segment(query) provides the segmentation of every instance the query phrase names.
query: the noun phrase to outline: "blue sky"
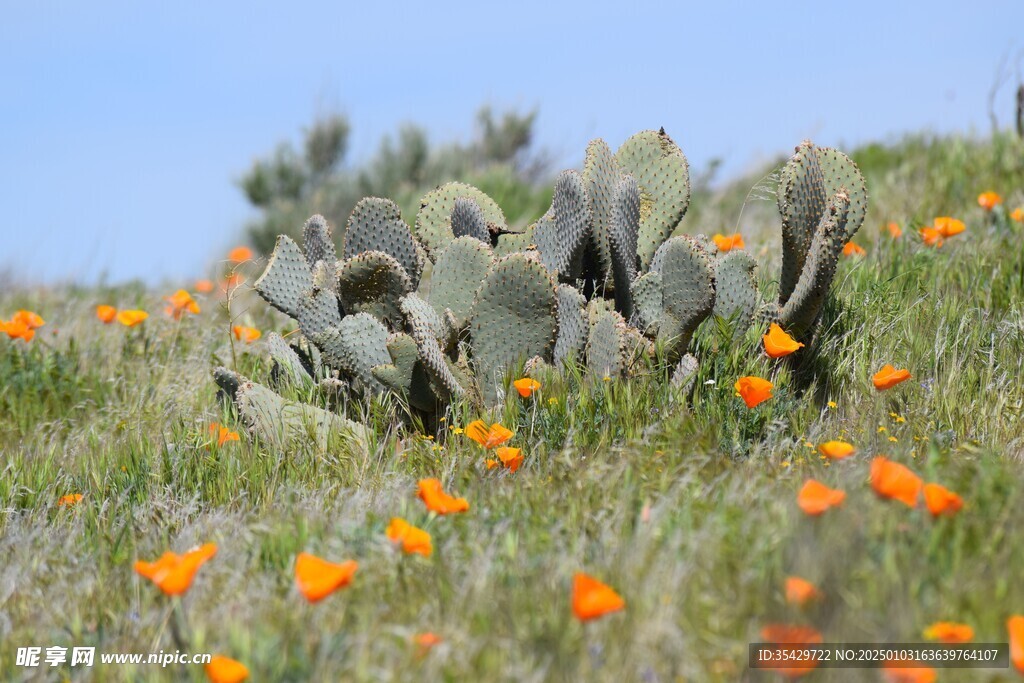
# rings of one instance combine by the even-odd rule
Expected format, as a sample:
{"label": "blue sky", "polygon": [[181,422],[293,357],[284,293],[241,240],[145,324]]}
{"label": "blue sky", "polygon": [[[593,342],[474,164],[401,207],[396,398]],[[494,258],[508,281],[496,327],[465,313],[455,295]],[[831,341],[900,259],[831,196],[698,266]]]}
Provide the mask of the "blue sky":
{"label": "blue sky", "polygon": [[[0,38],[0,266],[26,282],[77,281],[192,278],[235,242],[250,211],[233,181],[281,139],[295,139],[317,114],[341,111],[353,122],[351,160],[366,158],[401,122],[420,122],[437,141],[468,137],[478,106],[538,108],[537,142],[568,167],[578,164],[588,139],[599,136],[616,145],[636,130],[665,126],[698,170],[715,156],[725,160],[725,173],[736,173],[809,137],[822,144],[850,145],[923,128],[935,131],[988,131],[987,97],[1001,56],[1024,51],[1024,4],[1017,2],[753,2],[676,3],[522,2],[511,3],[253,2],[184,3],[76,2],[3,3]],[[1010,125],[1012,88],[1005,86],[996,104],[1003,125]]]}

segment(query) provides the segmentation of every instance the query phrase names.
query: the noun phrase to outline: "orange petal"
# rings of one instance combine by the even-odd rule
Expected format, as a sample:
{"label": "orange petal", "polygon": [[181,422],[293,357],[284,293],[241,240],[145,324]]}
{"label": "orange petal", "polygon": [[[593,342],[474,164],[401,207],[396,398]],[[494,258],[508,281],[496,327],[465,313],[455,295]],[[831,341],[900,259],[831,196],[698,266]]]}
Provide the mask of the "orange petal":
{"label": "orange petal", "polygon": [[613,588],[579,571],[574,577],[572,596],[572,607],[575,617],[581,621],[585,621],[597,618],[625,608],[625,601]]}
{"label": "orange petal", "polygon": [[531,378],[523,378],[515,381],[513,385],[519,393],[521,397],[526,398],[530,397],[534,391],[538,390],[542,386],[538,381]]}
{"label": "orange petal", "polygon": [[65,506],[73,506],[79,502],[83,499],[83,494],[69,494],[61,497],[58,501],[58,506],[64,507]]}
{"label": "orange petal", "polygon": [[960,220],[946,216],[943,217],[936,217],[934,221],[934,227],[944,238],[948,238],[965,231],[965,224]]}
{"label": "orange petal", "polygon": [[1001,196],[997,193],[993,191],[987,191],[980,194],[977,199],[978,205],[987,211],[990,211],[1002,202]]}
{"label": "orange petal", "polygon": [[249,671],[244,665],[237,661],[221,655],[214,655],[209,663],[204,666],[207,677],[211,683],[241,683],[247,679],[249,675]]}
{"label": "orange petal", "polygon": [[410,554],[414,553],[429,557],[432,553],[432,546],[430,534],[423,530],[409,524],[406,520],[399,518],[392,518],[386,531],[386,535],[393,543],[400,544],[404,552]]}
{"label": "orange petal", "polygon": [[919,232],[925,245],[930,246],[941,247],[944,243],[942,232],[935,228],[928,226],[920,228]]}
{"label": "orange petal", "polygon": [[935,483],[928,483],[923,488],[926,505],[933,517],[937,517],[944,514],[951,516],[955,515],[963,506],[963,500],[959,495],[940,485]]}
{"label": "orange petal", "polygon": [[1013,615],[1007,620],[1006,625],[1010,651],[1009,655],[1012,663],[1019,673],[1024,674],[1024,616],[1018,615]]}
{"label": "orange petal", "polygon": [[883,677],[886,683],[935,683],[937,676],[935,670],[921,665],[914,661],[902,660],[887,661],[882,664]]}
{"label": "orange petal", "polygon": [[843,459],[853,454],[857,449],[851,444],[843,441],[834,440],[820,444],[817,450],[827,457],[833,459]]}
{"label": "orange petal", "polygon": [[252,259],[254,254],[250,248],[243,246],[239,246],[229,251],[227,258],[233,263],[241,263]]}
{"label": "orange petal", "polygon": [[[802,646],[818,644],[822,642],[822,636],[816,629],[804,626],[785,624],[767,624],[760,632],[761,639],[766,643],[782,646]],[[819,661],[812,659],[794,661],[787,666],[769,667],[762,667],[777,672],[788,677],[802,677],[817,667]]]}
{"label": "orange petal", "polygon": [[507,447],[500,447],[495,450],[495,454],[500,460],[502,465],[507,468],[513,473],[517,471],[524,458],[521,448]]}
{"label": "orange petal", "polygon": [[1011,220],[1018,222],[1024,222],[1024,207],[1018,207],[1011,212],[1010,215]]}
{"label": "orange petal", "polygon": [[45,321],[40,316],[33,312],[25,310],[18,310],[11,320],[22,324],[31,329],[37,329],[45,325]]}
{"label": "orange petal", "polygon": [[442,515],[446,514],[464,512],[469,509],[469,502],[464,498],[456,498],[444,492],[440,481],[436,477],[419,480],[417,494],[429,510]]}
{"label": "orange petal", "polygon": [[873,375],[872,380],[876,390],[880,391],[888,389],[898,384],[911,378],[910,372],[906,369],[897,370],[893,365],[885,364],[882,369]]}
{"label": "orange petal", "polygon": [[820,515],[832,507],[840,506],[845,499],[846,495],[843,491],[830,488],[815,479],[808,479],[799,492],[797,502],[800,508],[807,514],[813,516]]}
{"label": "orange petal", "polygon": [[851,241],[843,247],[843,255],[848,257],[857,256],[862,256],[866,255],[866,250],[862,247]]}
{"label": "orange petal", "polygon": [[304,552],[297,556],[295,568],[296,583],[301,593],[312,603],[317,602],[339,589],[348,586],[351,582],[358,568],[358,562],[350,560],[339,564],[332,563],[308,553]]}
{"label": "orange petal", "polygon": [[191,584],[198,569],[208,560],[216,554],[217,549],[214,544],[205,544],[182,555],[178,555],[172,552],[167,552],[154,562],[137,561],[133,567],[137,573],[152,581],[167,595],[180,595],[187,591]]}
{"label": "orange petal", "polygon": [[926,629],[923,634],[926,639],[939,641],[945,643],[966,643],[972,641],[974,637],[974,631],[972,627],[966,624],[954,622],[935,622]]}
{"label": "orange petal", "polygon": [[881,497],[896,500],[912,508],[916,507],[918,498],[922,489],[922,480],[908,468],[901,464],[893,462],[884,457],[878,456],[872,462],[870,475],[872,488]]}
{"label": "orange petal", "polygon": [[798,342],[787,333],[776,323],[771,323],[768,333],[762,337],[765,350],[767,355],[772,358],[779,358],[790,354],[805,346],[803,343]]}
{"label": "orange petal", "polygon": [[257,329],[250,327],[236,325],[232,328],[234,336],[238,340],[248,344],[258,340],[261,336],[261,332]]}
{"label": "orange petal", "polygon": [[770,381],[754,376],[747,376],[741,378],[735,383],[734,388],[743,400],[749,410],[753,408],[773,396],[771,392],[773,385]]}
{"label": "orange petal", "polygon": [[147,312],[139,310],[124,310],[117,313],[116,318],[119,323],[127,327],[133,327],[141,323],[149,317]]}
{"label": "orange petal", "polygon": [[212,281],[208,279],[203,279],[196,281],[194,287],[196,291],[202,294],[207,294],[213,291],[214,285]]}
{"label": "orange petal", "polygon": [[481,420],[476,420],[465,427],[465,435],[472,440],[482,445],[484,445],[488,437],[488,429],[486,424]]}
{"label": "orange petal", "polygon": [[115,307],[108,305],[98,305],[96,308],[96,315],[99,320],[105,324],[113,322],[117,314],[117,310]]}
{"label": "orange petal", "polygon": [[897,239],[901,237],[903,233],[902,229],[897,222],[890,222],[886,225],[886,229],[892,239]]}
{"label": "orange petal", "polygon": [[787,603],[799,606],[802,606],[813,600],[821,599],[822,594],[814,584],[800,577],[792,576],[788,576],[785,582],[785,594]]}
{"label": "orange petal", "polygon": [[430,650],[442,642],[444,640],[439,636],[430,632],[426,632],[415,635],[412,639],[417,646],[418,652],[418,656],[423,656]]}

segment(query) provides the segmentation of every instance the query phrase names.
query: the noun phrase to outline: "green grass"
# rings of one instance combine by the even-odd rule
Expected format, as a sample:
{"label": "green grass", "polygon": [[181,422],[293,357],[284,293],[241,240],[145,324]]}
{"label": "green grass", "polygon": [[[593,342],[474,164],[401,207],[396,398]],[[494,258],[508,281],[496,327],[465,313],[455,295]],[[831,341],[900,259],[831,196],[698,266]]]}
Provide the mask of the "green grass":
{"label": "green grass", "polygon": [[[365,410],[376,434],[368,453],[271,448],[249,438],[208,449],[208,423],[231,422],[209,374],[221,362],[258,377],[267,371],[259,354],[230,343],[228,309],[214,299],[202,300],[202,315],[176,323],[160,314],[162,291],[57,289],[0,293],[0,315],[30,307],[48,320],[31,345],[0,338],[0,680],[32,680],[39,671],[14,666],[16,646],[96,646],[100,652],[175,651],[171,623],[178,623],[191,652],[222,652],[249,665],[253,680],[683,681],[761,680],[746,671],[747,645],[769,621],[813,624],[830,642],[919,641],[926,625],[944,619],[971,623],[981,642],[1005,641],[1005,618],[1024,611],[1024,480],[1021,459],[1024,448],[1024,255],[1021,225],[983,215],[973,196],[990,188],[1021,204],[1024,172],[1005,163],[986,176],[997,147],[1017,144],[1001,137],[990,144],[947,140],[944,154],[907,145],[862,151],[876,209],[856,241],[869,245],[866,259],[843,261],[820,338],[801,366],[763,358],[753,332],[740,342],[710,324],[699,337],[701,368],[692,397],[669,387],[656,366],[625,382],[588,382],[573,374],[544,377],[541,393],[527,402],[514,395],[498,413],[481,417],[458,405],[447,418],[451,427],[487,416],[512,427],[528,459],[515,475],[485,470],[481,448],[445,430],[433,440],[395,423],[398,407],[388,401]],[[934,520],[924,511],[877,499],[868,485],[869,462],[882,453],[963,495],[967,506],[956,518]],[[202,568],[175,617],[158,589],[132,572],[132,562],[209,541],[219,545],[219,554]],[[332,560],[357,559],[361,566],[351,587],[311,606],[293,588],[293,557],[304,549]],[[568,602],[572,575],[581,569],[614,586],[628,601],[625,611],[582,626],[573,619]],[[939,212],[961,216],[969,229],[938,250],[923,247],[910,228],[897,243],[879,235],[878,224],[891,218],[908,227]],[[60,674],[76,680],[202,680],[201,666],[97,666],[87,672],[65,667]],[[414,495],[417,478],[435,476],[472,504],[467,514],[431,518]],[[433,558],[397,556],[383,534],[391,516],[402,516],[433,534]],[[809,476],[848,492],[844,506],[812,520],[796,508],[796,492]],[[230,316],[266,330],[291,330],[291,323],[248,294],[231,302]],[[145,307],[153,316],[136,330],[102,326],[92,315],[97,303]],[[825,591],[826,599],[803,613],[785,604],[781,585],[788,574],[806,577]],[[750,411],[733,394],[732,383],[746,373],[769,377],[776,383],[776,397]],[[911,369],[914,379],[883,394],[872,389],[869,376],[886,362]],[[828,463],[806,445],[843,437],[860,448],[851,459]],[[773,253],[774,226],[745,230],[751,251]],[[441,634],[445,643],[420,659],[409,637],[424,630]],[[808,680],[878,680],[875,671],[817,671]],[[1008,673],[945,671],[939,680],[1009,680]],[[57,508],[56,500],[68,492],[86,494],[77,508]],[[760,275],[767,289],[778,258],[768,255]],[[713,210],[735,218],[739,205],[721,200]]]}

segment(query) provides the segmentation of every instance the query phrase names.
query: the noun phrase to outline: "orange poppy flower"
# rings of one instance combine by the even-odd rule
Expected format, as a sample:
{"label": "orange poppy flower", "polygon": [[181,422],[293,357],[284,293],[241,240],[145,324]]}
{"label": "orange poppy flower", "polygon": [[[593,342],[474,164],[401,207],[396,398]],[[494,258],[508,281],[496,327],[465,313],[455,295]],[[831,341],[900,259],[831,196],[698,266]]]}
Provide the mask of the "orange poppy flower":
{"label": "orange poppy flower", "polygon": [[171,316],[176,320],[180,319],[184,313],[196,314],[200,313],[200,308],[187,290],[180,289],[171,296],[163,297],[170,303],[165,308],[165,313]]}
{"label": "orange poppy flower", "polygon": [[440,480],[433,477],[419,480],[417,495],[425,504],[430,511],[443,515],[468,511],[470,503],[464,498],[456,498],[444,492]]}
{"label": "orange poppy flower", "polygon": [[772,358],[778,358],[786,356],[805,346],[803,343],[798,342],[787,333],[776,323],[771,323],[768,333],[762,336],[763,344],[767,355]]}
{"label": "orange poppy flower", "polygon": [[931,226],[926,226],[919,229],[919,232],[925,245],[938,248],[942,246],[944,242],[941,231]]}
{"label": "orange poppy flower", "polygon": [[1011,212],[1010,215],[1011,220],[1018,222],[1024,222],[1024,207],[1018,207]]}
{"label": "orange poppy flower", "polygon": [[889,234],[891,238],[896,239],[900,238],[903,233],[902,229],[898,223],[894,222],[889,222],[885,227]]}
{"label": "orange poppy flower", "polygon": [[577,572],[574,577],[572,595],[572,609],[576,618],[581,621],[588,621],[625,608],[625,601],[613,588],[582,572]]}
{"label": "orange poppy flower", "polygon": [[239,434],[218,423],[210,423],[209,430],[212,435],[217,437],[217,443],[218,447],[222,446],[229,441],[240,441]]}
{"label": "orange poppy flower", "polygon": [[539,382],[531,378],[521,378],[512,383],[522,398],[529,398],[535,390],[540,389],[541,385]]}
{"label": "orange poppy flower", "polygon": [[811,516],[818,516],[833,507],[841,506],[847,494],[843,491],[830,488],[815,479],[808,479],[798,493],[797,502],[802,511]]}
{"label": "orange poppy flower", "polygon": [[70,494],[62,496],[58,501],[58,506],[63,507],[70,507],[75,505],[83,499],[83,494],[75,493],[77,494]]}
{"label": "orange poppy flower", "polygon": [[993,191],[987,191],[980,194],[977,199],[978,205],[986,211],[990,211],[998,205],[1002,203],[1002,197],[997,193]]}
{"label": "orange poppy flower", "polygon": [[889,389],[898,384],[913,377],[907,369],[902,369],[898,370],[890,364],[885,364],[882,369],[873,375],[872,381],[877,391],[881,391]]}
{"label": "orange poppy flower", "polygon": [[194,285],[194,289],[198,292],[202,294],[208,294],[212,292],[214,288],[214,285],[212,281],[208,279],[201,279],[196,281]]}
{"label": "orange poppy flower", "polygon": [[974,637],[974,631],[972,627],[966,624],[951,622],[935,622],[923,631],[923,636],[927,639],[953,644],[960,643],[966,643],[972,641]]}
{"label": "orange poppy flower", "polygon": [[934,227],[944,238],[948,238],[965,231],[965,224],[960,220],[946,216],[934,218]]}
{"label": "orange poppy flower", "polygon": [[955,515],[963,506],[963,500],[960,496],[941,485],[934,483],[928,483],[923,488],[926,505],[933,517],[937,517],[944,514],[951,516]]}
{"label": "orange poppy flower", "polygon": [[213,683],[241,683],[247,679],[249,675],[248,669],[242,663],[221,655],[213,655],[209,663],[205,664],[204,669],[208,679]]}
{"label": "orange poppy flower", "polygon": [[45,325],[45,321],[37,314],[33,312],[25,310],[18,310],[12,318],[12,322],[17,322],[23,324],[30,329],[37,329]]}
{"label": "orange poppy flower", "polygon": [[[785,649],[818,644],[822,643],[822,636],[820,632],[811,627],[786,624],[767,624],[760,632],[761,639],[766,643],[775,645]],[[789,677],[802,677],[817,667],[818,661],[814,659],[792,661],[787,666],[769,667],[762,667]]]}
{"label": "orange poppy flower", "polygon": [[141,323],[149,317],[147,312],[140,310],[122,310],[117,313],[116,318],[119,323],[127,327],[133,327]]}
{"label": "orange poppy flower", "polygon": [[922,489],[922,480],[908,468],[901,464],[893,462],[882,456],[878,456],[872,461],[870,473],[871,484],[876,493],[881,497],[897,500],[911,508],[916,507],[918,498]]}
{"label": "orange poppy flower", "polygon": [[113,322],[117,314],[117,310],[115,307],[108,305],[98,305],[96,308],[96,315],[99,320],[105,324],[109,324]]}
{"label": "orange poppy flower", "polygon": [[406,520],[399,518],[392,518],[386,531],[386,535],[393,543],[401,545],[404,552],[408,554],[418,554],[428,557],[432,554],[432,546],[430,534],[423,530],[409,524]]}
{"label": "orange poppy flower", "polygon": [[823,595],[814,584],[800,577],[790,576],[785,579],[785,598],[787,603],[798,606],[802,606],[812,601],[821,599]]}
{"label": "orange poppy flower", "polygon": [[253,251],[249,247],[243,246],[239,246],[229,251],[227,258],[231,263],[240,263],[251,260],[254,255]]}
{"label": "orange poppy flower", "polygon": [[712,239],[720,251],[727,252],[736,249],[745,249],[745,244],[742,236],[739,232],[728,236],[721,234],[715,234]]}
{"label": "orange poppy flower", "polygon": [[843,255],[848,257],[855,256],[866,256],[866,251],[864,248],[852,241],[850,241],[843,247]]}
{"label": "orange poppy flower", "polygon": [[1009,649],[1010,660],[1019,673],[1024,674],[1024,616],[1018,615],[1013,615],[1007,620],[1006,625],[1008,633]]}
{"label": "orange poppy flower", "polygon": [[771,392],[773,385],[770,381],[754,376],[747,376],[739,379],[734,386],[736,392],[742,398],[748,409],[753,408],[773,396]]}
{"label": "orange poppy flower", "polygon": [[512,437],[514,433],[499,423],[494,423],[488,428],[482,420],[476,420],[468,425],[465,429],[466,436],[488,449],[502,445]]}
{"label": "orange poppy flower", "polygon": [[507,447],[500,447],[494,450],[498,460],[488,459],[486,463],[489,470],[500,465],[509,469],[512,473],[516,472],[519,467],[522,463],[524,458],[521,448]]}
{"label": "orange poppy flower", "polygon": [[0,332],[4,332],[12,339],[21,339],[27,343],[31,341],[35,335],[35,330],[22,320],[18,320],[16,316],[10,322],[0,321]]}
{"label": "orange poppy flower", "polygon": [[338,564],[332,563],[306,552],[302,552],[297,557],[295,567],[296,585],[310,603],[316,603],[337,590],[350,584],[358,568],[358,562],[351,560]]}
{"label": "orange poppy flower", "polygon": [[180,595],[188,590],[200,566],[215,555],[217,551],[217,546],[209,543],[180,555],[169,551],[164,553],[160,558],[153,562],[137,561],[134,566],[135,572],[150,580],[159,587],[165,595]]}
{"label": "orange poppy flower", "polygon": [[261,333],[258,329],[250,327],[235,325],[232,329],[236,339],[245,343],[249,344],[257,340],[261,337]]}
{"label": "orange poppy flower", "polygon": [[937,676],[934,669],[924,666],[913,660],[889,660],[882,664],[883,677],[886,683],[935,683]]}
{"label": "orange poppy flower", "polygon": [[843,459],[853,454],[857,449],[850,443],[838,440],[834,440],[820,444],[818,448],[819,452],[829,458],[834,459]]}

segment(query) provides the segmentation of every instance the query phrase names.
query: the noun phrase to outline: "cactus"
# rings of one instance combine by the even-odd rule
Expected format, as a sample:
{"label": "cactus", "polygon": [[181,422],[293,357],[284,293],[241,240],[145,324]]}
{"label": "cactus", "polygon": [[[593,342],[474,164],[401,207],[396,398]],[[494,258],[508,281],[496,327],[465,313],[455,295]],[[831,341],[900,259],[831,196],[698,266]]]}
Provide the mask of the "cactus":
{"label": "cactus", "polygon": [[409,326],[411,336],[417,347],[419,356],[428,375],[436,394],[448,400],[464,393],[462,386],[448,365],[443,351],[438,342],[437,331],[445,334],[444,330],[438,330],[434,320],[440,322],[432,308],[413,293],[402,299],[401,307]]}
{"label": "cactus", "polygon": [[462,329],[468,323],[477,289],[491,268],[494,259],[490,247],[470,236],[455,238],[441,253],[434,265],[428,298],[429,303],[441,314],[447,309],[452,312],[458,328]]}
{"label": "cactus", "polygon": [[325,362],[329,365],[344,371],[358,380],[365,392],[374,393],[382,388],[371,370],[376,366],[390,363],[391,359],[387,346],[389,334],[387,329],[377,318],[365,312],[347,316],[336,326],[329,327],[313,338],[314,343],[320,348]]}
{"label": "cactus", "polygon": [[715,279],[715,295],[714,314],[722,318],[734,321],[734,335],[742,336],[750,326],[759,303],[759,296],[754,271],[757,265],[755,260],[745,251],[729,251],[714,259]]}
{"label": "cactus", "polygon": [[425,412],[433,412],[437,407],[438,399],[430,387],[430,378],[421,359],[418,346],[410,335],[403,333],[395,333],[388,338],[387,349],[391,359],[391,363],[374,366],[371,370],[374,378],[394,393],[405,396],[412,407]]}
{"label": "cactus", "polygon": [[586,349],[587,370],[598,378],[615,377],[625,373],[626,366],[626,322],[616,310],[597,310],[589,332]]}
{"label": "cactus", "polygon": [[681,150],[662,129],[656,132],[649,130],[638,133],[626,140],[616,153],[615,160],[624,173],[632,174],[638,183],[641,196],[641,210],[637,252],[642,269],[648,267],[656,251],[672,233],[688,208],[690,191],[688,163]]}
{"label": "cactus", "polygon": [[572,286],[563,284],[556,287],[556,299],[557,333],[553,356],[554,363],[560,365],[567,361],[574,361],[584,349],[587,339],[589,324],[584,314],[585,298]]}
{"label": "cactus", "polygon": [[833,149],[817,147],[809,141],[803,141],[784,168],[778,190],[778,206],[782,217],[783,259],[779,298],[780,305],[785,305],[793,291],[804,267],[815,233],[830,200],[839,190],[844,190],[850,199],[850,210],[844,231],[845,241],[849,241],[862,223],[866,214],[867,196],[864,180],[856,166],[847,156]]}
{"label": "cactus", "polygon": [[491,243],[490,235],[483,212],[477,202],[468,197],[456,197],[451,214],[451,228],[455,238],[466,236],[472,237],[488,245]]}
{"label": "cactus", "polygon": [[611,270],[611,252],[610,239],[615,191],[620,179],[620,173],[614,157],[606,142],[597,138],[588,145],[584,164],[583,179],[591,202],[592,214],[591,244],[597,272],[593,276],[597,284],[603,286],[610,276]]}
{"label": "cactus", "polygon": [[660,272],[651,271],[635,279],[631,286],[631,296],[634,308],[633,322],[644,334],[656,336],[658,331],[660,321],[664,311],[662,281]]}
{"label": "cactus", "polygon": [[587,241],[592,214],[589,200],[583,178],[576,171],[563,171],[556,180],[551,208],[535,225],[533,237],[542,262],[549,271],[563,281],[573,281],[580,276],[583,251]]}
{"label": "cactus", "polygon": [[345,236],[343,255],[346,262],[359,255],[368,252],[381,252],[390,256],[401,266],[414,289],[419,281],[421,270],[421,259],[418,252],[418,246],[406,224],[402,219],[398,206],[390,200],[377,198],[364,198],[354,208],[350,216]]}
{"label": "cactus", "polygon": [[376,251],[364,251],[339,264],[337,269],[338,289],[338,297],[346,311],[371,313],[393,328],[400,324],[401,314],[399,307],[399,300],[414,289],[413,284],[405,270],[398,261],[388,254]]}
{"label": "cactus", "polygon": [[263,345],[273,364],[272,377],[276,384],[286,383],[299,387],[311,384],[311,376],[304,366],[298,353],[279,335],[275,332],[270,332],[263,340]]}
{"label": "cactus", "polygon": [[254,285],[257,292],[272,306],[293,318],[297,318],[299,302],[313,286],[313,275],[304,255],[295,242],[289,237],[283,235],[278,237],[276,244],[264,272]]}
{"label": "cactus", "polygon": [[310,339],[314,339],[327,328],[340,324],[342,317],[339,310],[338,300],[330,290],[316,287],[305,293],[299,304],[299,309],[296,316],[303,334]]}
{"label": "cactus", "polygon": [[514,363],[536,355],[549,356],[556,329],[554,287],[546,268],[522,254],[513,254],[496,262],[480,287],[470,321],[472,348],[477,369],[477,377],[483,397],[489,403],[495,403],[502,376]]}
{"label": "cactus", "polygon": [[635,178],[631,174],[622,178],[615,188],[611,228],[609,239],[616,308],[627,321],[633,317],[633,305],[631,285],[637,275],[637,246],[640,218],[640,190]]}
{"label": "cactus", "polygon": [[318,214],[311,217],[305,224],[303,230],[303,241],[306,260],[311,270],[315,268],[318,263],[322,262],[333,265],[337,259],[335,245],[331,233],[331,229],[324,217]]}
{"label": "cactus", "polygon": [[671,385],[686,393],[693,388],[699,368],[699,364],[695,356],[688,353],[683,355],[674,370],[670,380]]}
{"label": "cactus", "polygon": [[818,319],[834,275],[839,257],[847,240],[850,200],[847,194],[840,191],[830,201],[813,237],[803,268],[792,294],[782,307],[779,316],[782,327],[796,339],[803,340],[809,337]]}
{"label": "cactus", "polygon": [[495,233],[509,230],[504,215],[495,201],[478,189],[470,185],[453,182],[441,186],[427,194],[422,200],[415,224],[415,235],[425,247],[432,260],[436,260],[437,256],[455,237],[452,227],[451,218],[456,199],[461,197],[473,200],[481,210],[489,231]]}
{"label": "cactus", "polygon": [[663,310],[658,327],[658,338],[665,341],[669,350],[673,352],[686,348],[698,325],[711,314],[715,301],[715,289],[713,269],[706,253],[693,239],[679,235],[668,240],[660,247],[652,260],[651,271],[660,274],[662,284]]}

